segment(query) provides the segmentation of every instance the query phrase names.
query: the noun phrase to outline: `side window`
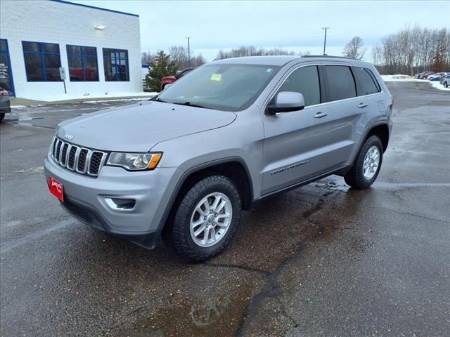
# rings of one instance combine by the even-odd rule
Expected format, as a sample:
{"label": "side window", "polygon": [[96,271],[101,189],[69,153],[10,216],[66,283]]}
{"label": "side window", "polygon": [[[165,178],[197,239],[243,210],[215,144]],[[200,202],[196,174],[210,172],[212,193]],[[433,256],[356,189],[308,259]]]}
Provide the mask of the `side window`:
{"label": "side window", "polygon": [[374,79],[367,69],[358,67],[352,67],[352,71],[354,75],[356,83],[357,93],[358,96],[372,94],[380,91],[378,87],[374,81]]}
{"label": "side window", "polygon": [[302,93],[304,97],[306,106],[312,105],[320,103],[320,86],[318,72],[316,66],[306,66],[308,67],[303,67],[296,70],[288,77],[279,90],[280,91],[290,91]]}
{"label": "side window", "polygon": [[103,48],[104,67],[105,77],[105,81],[129,81],[128,50],[117,49]]}
{"label": "side window", "polygon": [[61,67],[59,45],[52,43],[30,42],[23,41],[22,43],[24,56],[27,81],[61,81],[59,69]]}
{"label": "side window", "polygon": [[327,95],[327,101],[332,101],[344,99],[354,97],[356,96],[356,91],[354,79],[349,67],[347,66],[325,66],[326,70],[325,75],[327,83],[328,92]]}
{"label": "side window", "polygon": [[67,45],[67,52],[69,69],[70,79],[72,81],[98,81],[98,71],[97,56],[97,52],[95,47],[87,47],[83,46]]}

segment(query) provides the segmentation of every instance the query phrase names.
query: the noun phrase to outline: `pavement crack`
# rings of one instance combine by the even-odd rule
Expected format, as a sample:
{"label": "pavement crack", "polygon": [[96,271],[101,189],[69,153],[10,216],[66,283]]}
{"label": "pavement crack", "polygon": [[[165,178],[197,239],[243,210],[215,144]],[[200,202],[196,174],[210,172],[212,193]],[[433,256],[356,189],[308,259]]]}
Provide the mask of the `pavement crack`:
{"label": "pavement crack", "polygon": [[223,268],[228,268],[244,270],[245,271],[259,273],[264,275],[268,275],[271,273],[268,271],[264,270],[247,266],[239,265],[229,264],[211,263],[207,262],[202,264],[212,267]]}
{"label": "pavement crack", "polygon": [[[283,313],[292,323],[294,327],[298,327],[298,324],[293,317],[289,315],[284,305],[278,297],[283,291],[278,282],[278,277],[286,266],[303,252],[306,246],[304,242],[300,241],[295,248],[294,252],[283,259],[281,263],[276,268],[274,271],[266,274],[266,281],[260,292],[252,297],[240,322],[235,337],[241,337],[245,336],[245,324],[253,317],[263,301],[268,298],[272,298],[279,303]],[[303,212],[303,218],[311,224],[318,227],[316,236],[321,235],[322,230],[322,226],[310,220],[310,217],[321,210],[328,196],[334,193],[336,191],[328,191],[322,195],[322,197],[310,209]]]}

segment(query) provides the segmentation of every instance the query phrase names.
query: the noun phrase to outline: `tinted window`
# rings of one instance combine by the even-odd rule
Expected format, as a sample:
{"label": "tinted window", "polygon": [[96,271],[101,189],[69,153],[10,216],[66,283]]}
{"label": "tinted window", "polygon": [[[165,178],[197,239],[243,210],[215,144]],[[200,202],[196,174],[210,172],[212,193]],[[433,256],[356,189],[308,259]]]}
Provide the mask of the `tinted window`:
{"label": "tinted window", "polygon": [[96,48],[94,47],[75,46],[67,45],[67,51],[69,68],[70,80],[73,81],[98,81],[98,76],[97,55]]}
{"label": "tinted window", "polygon": [[279,91],[292,91],[302,93],[304,97],[306,106],[320,103],[320,88],[318,72],[316,66],[310,66],[306,67],[303,67],[296,70],[288,77],[281,87]]}
{"label": "tinted window", "polygon": [[327,94],[327,101],[332,101],[339,100],[347,98],[356,97],[356,92],[355,85],[352,74],[349,67],[345,66],[326,66],[326,70],[325,75],[327,82],[328,93]]}
{"label": "tinted window", "polygon": [[106,81],[129,81],[128,56],[128,51],[126,50],[114,49],[104,48],[103,51],[104,64],[105,78]]}
{"label": "tinted window", "polygon": [[379,91],[379,89],[374,80],[372,76],[367,69],[363,68],[356,67],[352,67],[352,70],[355,78],[357,91],[358,96],[371,94],[375,93]]}
{"label": "tinted window", "polygon": [[28,42],[22,42],[27,78],[28,81],[61,81],[60,77],[59,68],[61,67],[60,58],[59,45],[52,43]]}

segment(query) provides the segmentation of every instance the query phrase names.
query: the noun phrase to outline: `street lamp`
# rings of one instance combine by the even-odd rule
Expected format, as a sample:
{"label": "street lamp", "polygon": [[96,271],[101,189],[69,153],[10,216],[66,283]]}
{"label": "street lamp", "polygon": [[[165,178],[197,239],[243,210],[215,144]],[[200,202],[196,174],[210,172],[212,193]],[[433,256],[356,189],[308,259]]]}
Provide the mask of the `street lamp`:
{"label": "street lamp", "polygon": [[188,36],[186,37],[187,41],[187,45],[188,57],[188,64],[190,68],[191,65],[190,49],[190,37]]}
{"label": "street lamp", "polygon": [[323,51],[323,55],[326,55],[326,50],[327,34],[327,30],[331,28],[329,27],[323,27],[320,29],[324,30],[324,38]]}

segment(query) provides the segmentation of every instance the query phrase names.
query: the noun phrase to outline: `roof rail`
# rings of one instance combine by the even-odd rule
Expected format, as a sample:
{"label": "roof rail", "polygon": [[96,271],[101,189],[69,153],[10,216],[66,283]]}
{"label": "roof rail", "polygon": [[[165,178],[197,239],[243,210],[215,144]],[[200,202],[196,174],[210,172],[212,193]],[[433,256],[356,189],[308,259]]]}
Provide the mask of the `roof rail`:
{"label": "roof rail", "polygon": [[345,59],[349,59],[354,60],[351,58],[343,56],[338,56],[330,55],[324,54],[326,55],[303,55],[300,57],[305,58],[321,57],[328,58],[334,58]]}

